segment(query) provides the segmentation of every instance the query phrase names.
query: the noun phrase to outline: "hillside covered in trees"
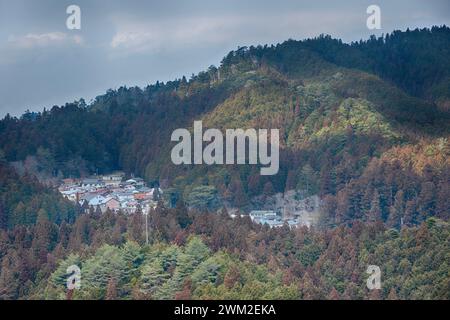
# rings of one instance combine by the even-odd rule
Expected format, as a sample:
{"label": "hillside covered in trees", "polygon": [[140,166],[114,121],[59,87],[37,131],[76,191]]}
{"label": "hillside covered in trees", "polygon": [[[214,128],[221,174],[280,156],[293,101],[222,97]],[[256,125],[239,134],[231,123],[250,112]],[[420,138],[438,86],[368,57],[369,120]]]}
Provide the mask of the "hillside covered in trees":
{"label": "hillside covered in trees", "polygon": [[[382,218],[387,221],[397,196],[402,208],[409,202],[413,217],[406,219],[421,221],[423,216],[434,215],[444,218],[448,213],[449,131],[448,93],[450,74],[449,54],[450,28],[434,26],[432,29],[396,31],[383,37],[347,44],[327,36],[301,41],[290,40],[275,46],[244,47],[229,53],[218,68],[213,66],[188,80],[184,78],[166,83],[157,83],[144,88],[121,88],[98,97],[90,107],[82,101],[38,113],[26,113],[19,119],[6,116],[0,123],[0,148],[8,162],[35,163],[33,170],[55,177],[77,176],[95,172],[101,173],[119,169],[145,177],[148,182],[170,188],[177,198],[189,199],[194,192],[197,198],[216,204],[225,202],[243,209],[248,208],[250,199],[257,195],[296,189],[319,195],[327,201],[327,214],[332,224],[356,218],[368,218],[372,203],[379,203]],[[279,128],[281,132],[281,161],[279,174],[263,178],[255,166],[175,166],[169,160],[171,146],[170,135],[175,128],[191,128],[194,120],[203,120],[210,128]],[[427,204],[417,203],[426,198]],[[340,207],[338,214],[333,208]]]}
{"label": "hillside covered in trees", "polygon": [[[41,215],[33,227],[18,227],[11,231],[0,230],[0,248],[2,262],[0,277],[0,299],[66,299],[67,266],[76,265],[82,269],[82,287],[73,293],[73,299],[449,299],[449,276],[448,257],[450,236],[448,223],[438,219],[431,218],[416,227],[404,228],[400,231],[386,228],[382,223],[355,223],[350,227],[342,226],[331,230],[321,231],[307,228],[291,229],[287,227],[272,229],[251,223],[249,217],[233,219],[225,212],[219,214],[188,212],[186,208],[180,206],[174,209],[160,208],[150,214],[150,245],[145,245],[143,214],[124,215],[108,212],[102,215],[81,213],[73,224],[62,223],[59,227]],[[368,264],[376,264],[382,268],[382,290],[368,290],[366,286]]]}
{"label": "hillside covered in trees", "polygon": [[[448,264],[450,197],[450,28],[443,26],[419,30],[395,31],[382,37],[347,44],[327,36],[300,41],[289,40],[277,45],[242,47],[227,54],[220,64],[191,77],[147,86],[110,90],[87,106],[83,100],[37,113],[28,112],[18,118],[7,115],[0,123],[0,298],[65,298],[64,273],[68,265],[80,264],[88,285],[75,293],[74,298],[132,298],[147,299],[196,298],[363,299],[367,298],[448,299],[450,272]],[[275,176],[261,176],[256,165],[174,166],[170,160],[170,135],[175,128],[192,128],[194,120],[201,120],[207,128],[280,128],[280,171]],[[142,215],[101,214],[93,208],[88,211],[63,200],[52,188],[50,181],[118,170],[144,177],[149,184],[163,186],[166,201],[151,215],[151,244],[144,244]],[[295,189],[305,196],[318,195],[321,200],[319,223],[312,229],[268,228],[252,224],[248,218],[231,219],[223,210],[224,205],[248,212],[255,197],[264,197]],[[385,280],[382,291],[368,291],[365,286],[366,264],[380,264]]]}

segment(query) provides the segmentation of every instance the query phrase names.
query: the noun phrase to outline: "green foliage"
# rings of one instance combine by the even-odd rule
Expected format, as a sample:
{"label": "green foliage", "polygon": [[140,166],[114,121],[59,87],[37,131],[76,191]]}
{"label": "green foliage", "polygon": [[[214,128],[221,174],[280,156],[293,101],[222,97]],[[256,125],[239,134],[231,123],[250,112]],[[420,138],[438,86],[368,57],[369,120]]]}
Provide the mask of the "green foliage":
{"label": "green foliage", "polygon": [[80,297],[90,297],[93,299],[101,299],[105,297],[107,285],[110,279],[114,279],[122,284],[130,281],[130,272],[132,271],[127,264],[124,254],[124,250],[119,250],[115,247],[108,245],[104,245],[96,251],[95,255],[87,260],[83,264],[82,281],[82,287],[79,294]]}
{"label": "green foliage", "polygon": [[[98,97],[90,108],[82,101],[35,114],[27,113],[18,119],[7,116],[0,122],[0,299],[33,298],[64,299],[67,266],[77,264],[82,270],[82,288],[73,295],[75,299],[165,299],[184,298],[207,299],[366,299],[373,296],[365,287],[367,264],[378,264],[382,269],[383,288],[378,294],[381,298],[418,299],[449,299],[449,216],[450,208],[448,83],[450,78],[449,27],[400,32],[350,44],[325,36],[303,41],[290,40],[275,46],[243,47],[226,55],[219,68],[213,67],[192,77],[149,86],[144,89],[122,87]],[[174,166],[170,161],[170,135],[175,128],[190,128],[200,118],[208,128],[280,128],[281,137],[280,171],[276,176],[260,177],[257,166]],[[150,246],[144,245],[141,216],[79,214],[80,210],[37,181],[32,174],[56,178],[113,170],[118,168],[144,177],[150,183],[173,186],[163,195],[170,208],[159,207],[150,214]],[[247,217],[232,219],[225,214],[207,213],[219,209],[223,200],[241,209],[248,209],[255,196],[267,196],[297,188],[303,196],[320,195],[322,203],[321,229],[269,229],[252,223]],[[10,166],[11,162],[22,171],[20,175]]]}
{"label": "green foliage", "polygon": [[169,298],[162,288],[162,287],[167,281],[170,277],[170,272],[165,271],[162,259],[157,258],[150,263],[146,264],[141,270],[141,274],[139,282],[140,291],[150,297],[154,299],[160,299]]}
{"label": "green foliage", "polygon": [[193,188],[188,194],[186,198],[187,203],[190,207],[200,209],[211,209],[213,210],[219,208],[219,202],[216,188],[212,186],[199,186]]}
{"label": "green foliage", "polygon": [[[73,299],[174,299],[178,298],[213,299],[367,299],[373,294],[365,286],[367,265],[379,265],[382,271],[382,289],[379,293],[380,298],[391,298],[394,293],[398,299],[449,299],[447,287],[449,277],[448,258],[450,231],[448,222],[435,218],[429,218],[417,227],[387,228],[380,222],[366,223],[355,221],[352,226],[341,226],[329,230],[280,228],[269,230],[240,218],[232,219],[224,215],[205,213],[195,215],[188,229],[178,228],[168,235],[167,240],[157,240],[158,236],[152,232],[150,237],[153,244],[148,246],[126,241],[109,240],[105,235],[117,230],[116,223],[126,226],[120,233],[126,234],[132,226],[127,223],[128,216],[105,216],[109,223],[96,224],[98,217],[81,215],[73,226],[51,224],[45,218],[40,218],[37,225],[29,228],[29,234],[18,240],[23,228],[0,232],[0,296],[5,299],[29,298],[63,299],[67,297],[67,268],[73,264],[81,268],[81,290],[74,290]],[[80,245],[78,239],[83,232],[83,224],[93,239],[105,239],[100,243]],[[170,220],[178,214],[172,209],[161,209],[158,213]],[[28,237],[33,239],[32,244],[27,244]],[[52,236],[54,227],[57,236]]]}
{"label": "green foliage", "polygon": [[64,221],[69,222],[73,222],[77,214],[77,209],[69,201],[64,199],[55,191],[40,184],[34,176],[27,174],[22,176],[18,175],[14,169],[6,163],[0,163],[0,228],[12,228],[18,225],[32,225],[36,222],[39,210],[43,210],[50,221],[59,224]]}

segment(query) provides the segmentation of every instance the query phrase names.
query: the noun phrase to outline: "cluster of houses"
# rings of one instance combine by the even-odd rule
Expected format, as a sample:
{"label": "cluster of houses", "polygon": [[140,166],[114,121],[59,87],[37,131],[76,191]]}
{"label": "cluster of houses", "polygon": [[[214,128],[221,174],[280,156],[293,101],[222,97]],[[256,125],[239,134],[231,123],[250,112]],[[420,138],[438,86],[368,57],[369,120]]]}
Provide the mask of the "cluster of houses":
{"label": "cluster of houses", "polygon": [[59,192],[66,198],[87,208],[91,207],[98,208],[103,212],[109,209],[114,212],[121,211],[127,213],[134,213],[139,207],[143,210],[156,206],[157,201],[162,193],[161,188],[151,188],[147,187],[143,179],[134,177],[130,179],[126,180],[123,172],[117,172],[106,175],[80,179],[64,179],[63,184],[59,186]]}
{"label": "cluster of houses", "polygon": [[[126,180],[124,172],[115,172],[110,174],[80,179],[64,179],[58,189],[61,194],[70,201],[77,202],[87,210],[92,207],[98,208],[103,212],[109,210],[115,212],[133,213],[140,208],[145,213],[150,208],[155,207],[163,192],[160,188],[151,188],[147,186],[142,178],[136,177]],[[305,213],[313,212],[308,208],[308,210],[295,211],[293,215],[281,214],[279,210],[254,210],[249,213],[249,216],[253,222],[274,228],[286,225],[292,228],[299,226],[305,225],[309,227],[313,221],[307,217],[305,219]],[[229,214],[233,218],[237,215]]]}
{"label": "cluster of houses", "polygon": [[263,225],[267,225],[272,228],[281,227],[286,224],[292,228],[302,225],[301,221],[297,218],[285,218],[283,219],[281,215],[277,214],[277,212],[270,210],[254,210],[249,213],[250,218],[253,222],[258,223]]}

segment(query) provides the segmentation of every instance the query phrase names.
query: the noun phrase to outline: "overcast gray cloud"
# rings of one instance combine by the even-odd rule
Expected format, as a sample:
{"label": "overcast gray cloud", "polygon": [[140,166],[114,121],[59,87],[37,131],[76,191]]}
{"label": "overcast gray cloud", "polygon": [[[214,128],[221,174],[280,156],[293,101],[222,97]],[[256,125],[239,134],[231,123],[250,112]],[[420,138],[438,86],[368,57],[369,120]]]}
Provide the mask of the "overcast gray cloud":
{"label": "overcast gray cloud", "polygon": [[[279,0],[275,1],[239,0],[120,1],[110,0],[0,0],[0,116],[10,113],[17,116],[27,109],[40,110],[80,98],[91,99],[111,88],[136,85],[143,86],[159,80],[166,81],[203,70],[212,64],[218,65],[221,59],[228,51],[244,45],[270,44],[281,42],[289,38],[300,39],[326,33],[350,41],[367,37],[374,32],[366,28],[366,7],[372,3],[381,6],[382,28],[374,34],[390,32],[395,29],[400,29],[450,24],[450,0],[421,1],[417,0],[385,1],[352,0],[348,1],[303,1]],[[81,7],[81,30],[67,30],[66,25],[66,9],[71,3]]]}

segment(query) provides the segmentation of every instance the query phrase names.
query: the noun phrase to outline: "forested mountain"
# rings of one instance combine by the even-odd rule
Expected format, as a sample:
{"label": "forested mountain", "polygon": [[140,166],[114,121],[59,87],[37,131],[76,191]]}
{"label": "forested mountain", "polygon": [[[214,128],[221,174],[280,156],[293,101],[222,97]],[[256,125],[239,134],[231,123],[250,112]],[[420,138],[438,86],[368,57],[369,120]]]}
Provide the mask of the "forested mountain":
{"label": "forested mountain", "polygon": [[[331,224],[358,218],[367,219],[373,203],[380,202],[381,218],[387,222],[394,205],[397,193],[401,191],[398,201],[403,208],[408,202],[413,216],[405,220],[421,222],[428,215],[448,216],[449,127],[448,96],[450,29],[446,27],[392,33],[380,38],[349,44],[325,36],[303,41],[290,40],[275,46],[244,47],[229,53],[218,68],[212,67],[188,80],[184,78],[163,84],[159,82],[145,88],[121,88],[98,97],[90,107],[82,101],[35,114],[27,113],[18,119],[7,116],[0,123],[0,147],[8,161],[24,161],[31,157],[39,163],[39,169],[60,177],[75,176],[92,172],[106,172],[118,168],[143,176],[151,183],[158,183],[187,199],[193,192],[206,199],[212,196],[238,207],[246,209],[252,196],[308,187],[307,193],[320,195],[326,201]],[[174,166],[168,160],[171,147],[170,135],[175,128],[190,128],[195,120],[204,120],[208,127],[229,128],[238,127],[277,128],[281,130],[281,165],[279,173],[272,177],[262,177],[255,166]],[[397,156],[404,151],[414,151],[410,158]],[[376,189],[380,200],[372,198]],[[399,224],[399,216],[392,223]],[[428,204],[419,203],[425,198]]]}
{"label": "forested mountain", "polygon": [[[367,298],[376,293],[365,290],[362,268],[369,262],[382,264],[389,279],[378,298],[448,298],[448,220],[450,212],[450,28],[444,26],[418,30],[396,31],[383,37],[347,44],[327,36],[301,41],[289,40],[278,45],[242,47],[226,55],[221,64],[191,77],[147,86],[110,90],[88,106],[83,100],[37,113],[28,112],[19,118],[7,116],[0,122],[0,247],[0,297],[64,298],[61,273],[66,265],[75,261],[85,266],[93,286],[75,294],[79,298],[328,298]],[[151,247],[143,244],[141,213],[131,216],[86,214],[62,200],[48,187],[41,185],[32,175],[60,178],[106,172],[116,169],[142,176],[151,184],[159,184],[173,200],[179,199],[177,208],[162,208],[153,215]],[[205,166],[193,165],[174,166],[170,160],[170,135],[175,128],[191,128],[194,120],[203,120],[204,126],[218,128],[280,128],[280,171],[275,176],[261,176],[256,165]],[[251,209],[251,198],[297,189],[306,196],[317,195],[321,198],[321,215],[318,228],[313,230],[265,229],[245,219],[232,220],[224,214],[210,214],[225,205],[245,211]],[[118,265],[115,277],[96,274],[97,265],[107,275],[109,265]],[[24,175],[17,174],[11,166],[24,168]]]}

